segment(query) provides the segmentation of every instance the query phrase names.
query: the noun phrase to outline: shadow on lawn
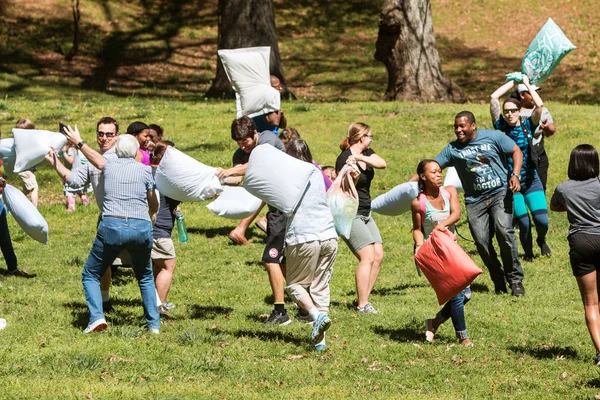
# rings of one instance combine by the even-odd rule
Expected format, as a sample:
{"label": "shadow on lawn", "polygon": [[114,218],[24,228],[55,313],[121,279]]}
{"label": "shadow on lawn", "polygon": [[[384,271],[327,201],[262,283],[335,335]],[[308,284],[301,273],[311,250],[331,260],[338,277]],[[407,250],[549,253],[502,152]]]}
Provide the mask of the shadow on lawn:
{"label": "shadow on lawn", "polygon": [[[376,289],[372,290],[371,294],[382,296],[397,295],[401,294],[402,291],[413,288],[417,288],[428,287],[429,285],[425,283],[420,283],[418,284],[406,284],[400,285],[393,287],[388,287]],[[356,296],[356,290],[352,290],[346,293],[347,296]]]}
{"label": "shadow on lawn", "polygon": [[220,306],[203,306],[196,304],[192,304],[191,309],[190,318],[195,319],[199,319],[204,320],[213,319],[220,315],[225,315],[226,317],[233,312],[233,308]]}
{"label": "shadow on lawn", "polygon": [[[140,323],[140,318],[143,318],[142,307],[142,303],[141,299],[113,299],[111,300],[113,306],[124,307],[123,309],[117,309],[105,314],[106,319],[110,325],[135,325]],[[73,317],[72,326],[79,328],[85,328],[89,321],[89,312],[86,303],[77,301],[63,303],[64,308],[70,309]]]}
{"label": "shadow on lawn", "polygon": [[424,338],[424,327],[415,320],[413,321],[403,327],[392,329],[381,326],[376,326],[372,328],[374,333],[379,335],[388,337],[392,340],[398,342],[405,343],[422,342]]}
{"label": "shadow on lawn", "polygon": [[238,338],[255,338],[264,341],[272,342],[275,341],[282,341],[286,343],[291,343],[297,345],[307,345],[307,339],[303,334],[302,338],[296,336],[288,332],[283,331],[278,327],[272,329],[266,328],[262,330],[252,330],[242,329],[230,331],[218,329],[213,330],[214,334],[232,335]]}
{"label": "shadow on lawn", "polygon": [[515,353],[525,354],[541,360],[544,359],[555,359],[558,357],[564,357],[572,359],[578,356],[577,350],[569,346],[567,347],[557,347],[545,345],[540,345],[536,346],[511,346],[507,348]]}

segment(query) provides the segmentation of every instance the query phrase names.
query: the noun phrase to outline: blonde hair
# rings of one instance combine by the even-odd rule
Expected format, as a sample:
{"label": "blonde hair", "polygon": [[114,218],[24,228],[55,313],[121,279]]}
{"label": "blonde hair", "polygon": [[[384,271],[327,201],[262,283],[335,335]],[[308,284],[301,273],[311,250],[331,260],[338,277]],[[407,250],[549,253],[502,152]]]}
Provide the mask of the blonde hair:
{"label": "blonde hair", "polygon": [[350,147],[352,145],[358,142],[363,137],[368,135],[372,132],[370,128],[367,124],[360,122],[349,125],[347,137],[343,139],[340,143],[340,149],[343,151]]}

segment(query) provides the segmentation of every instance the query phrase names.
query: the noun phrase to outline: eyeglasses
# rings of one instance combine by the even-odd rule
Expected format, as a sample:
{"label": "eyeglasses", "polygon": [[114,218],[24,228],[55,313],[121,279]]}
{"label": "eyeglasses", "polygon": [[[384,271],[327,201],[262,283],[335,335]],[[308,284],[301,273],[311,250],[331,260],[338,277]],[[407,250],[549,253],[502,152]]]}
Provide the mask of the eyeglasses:
{"label": "eyeglasses", "polygon": [[521,110],[517,109],[506,109],[502,111],[504,115],[515,114],[517,113]]}
{"label": "eyeglasses", "polygon": [[97,137],[102,137],[107,136],[105,137],[110,138],[116,136],[116,133],[112,132],[107,132],[97,131]]}

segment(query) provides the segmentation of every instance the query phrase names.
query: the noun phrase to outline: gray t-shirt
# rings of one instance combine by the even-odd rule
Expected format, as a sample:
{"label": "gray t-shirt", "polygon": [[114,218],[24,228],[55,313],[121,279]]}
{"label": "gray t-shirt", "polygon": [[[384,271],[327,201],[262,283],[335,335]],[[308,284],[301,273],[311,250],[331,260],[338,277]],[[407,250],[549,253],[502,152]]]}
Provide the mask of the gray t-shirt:
{"label": "gray t-shirt", "polygon": [[[268,144],[284,152],[286,151],[285,147],[281,141],[276,134],[271,131],[263,131],[258,134],[257,146],[259,145]],[[242,149],[238,148],[234,153],[232,162],[234,166],[247,163],[249,159],[250,154],[243,151]]]}
{"label": "gray t-shirt", "polygon": [[506,188],[509,174],[506,164],[506,155],[511,154],[516,143],[502,132],[494,130],[477,130],[477,135],[474,140],[466,144],[455,141],[448,144],[435,158],[442,168],[454,166],[462,184],[465,194],[465,204],[476,203],[496,194]]}
{"label": "gray t-shirt", "polygon": [[551,207],[558,204],[567,210],[568,218],[570,224],[569,235],[577,233],[583,233],[595,235],[600,235],[600,182],[598,178],[594,178],[584,181],[578,181],[570,180],[560,183],[556,188],[551,200]]}

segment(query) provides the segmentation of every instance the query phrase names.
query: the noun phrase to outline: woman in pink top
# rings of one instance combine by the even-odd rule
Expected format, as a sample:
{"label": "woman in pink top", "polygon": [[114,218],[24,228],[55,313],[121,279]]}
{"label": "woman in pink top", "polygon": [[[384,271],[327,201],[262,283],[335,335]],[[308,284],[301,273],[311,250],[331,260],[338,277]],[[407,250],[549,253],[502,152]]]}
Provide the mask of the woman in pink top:
{"label": "woman in pink top", "polygon": [[127,134],[133,135],[137,140],[139,144],[139,150],[138,154],[135,159],[145,165],[150,165],[150,153],[148,150],[148,145],[150,141],[149,131],[149,127],[144,122],[137,121],[130,124],[127,129]]}

